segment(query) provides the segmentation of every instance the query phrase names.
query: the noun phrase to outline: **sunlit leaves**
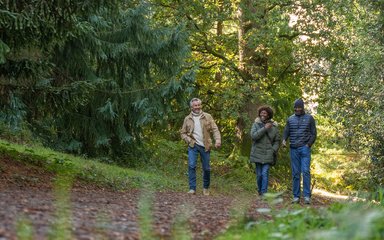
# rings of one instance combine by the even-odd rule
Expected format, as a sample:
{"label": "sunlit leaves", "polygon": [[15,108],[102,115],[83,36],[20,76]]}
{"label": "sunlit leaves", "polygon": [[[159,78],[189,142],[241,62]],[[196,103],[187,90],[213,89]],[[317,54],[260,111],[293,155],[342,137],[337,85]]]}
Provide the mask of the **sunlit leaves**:
{"label": "sunlit leaves", "polygon": [[[345,19],[343,25],[348,27],[337,30],[338,35],[334,37],[335,43],[332,44],[338,47],[336,52],[328,52],[328,58],[330,62],[330,74],[326,87],[322,92],[325,105],[323,109],[324,113],[342,123],[344,136],[348,139],[348,146],[356,151],[374,156],[381,156],[384,142],[382,137],[384,134],[384,128],[382,123],[383,115],[383,108],[382,103],[384,99],[383,75],[384,63],[384,46],[378,34],[383,19],[379,17],[383,10],[375,7],[373,2],[357,2],[353,7],[351,12],[345,12]],[[382,174],[373,174],[372,183],[376,183],[383,178]],[[373,172],[381,168],[382,161],[379,161],[377,166],[373,168]]]}

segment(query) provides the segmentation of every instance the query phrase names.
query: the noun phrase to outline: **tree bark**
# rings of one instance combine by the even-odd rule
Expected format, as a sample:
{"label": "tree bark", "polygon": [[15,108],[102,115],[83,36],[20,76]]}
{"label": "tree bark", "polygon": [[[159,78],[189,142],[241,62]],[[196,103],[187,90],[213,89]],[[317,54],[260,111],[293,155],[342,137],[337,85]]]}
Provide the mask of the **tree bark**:
{"label": "tree bark", "polygon": [[[238,18],[239,24],[238,33],[239,63],[238,67],[244,74],[244,76],[249,76],[249,78],[240,80],[239,84],[243,85],[251,82],[258,81],[262,78],[266,77],[268,68],[267,64],[268,60],[263,50],[258,50],[250,44],[248,37],[251,31],[257,31],[263,28],[265,12],[266,12],[265,7],[251,0],[242,0],[239,5],[238,10]],[[257,108],[260,104],[258,99],[255,99],[254,91],[260,91],[257,87],[252,93],[244,93],[243,98],[243,104],[239,109],[239,116],[236,123],[236,135],[238,140],[234,151],[241,153],[248,154],[248,151],[250,143],[250,138],[245,136],[245,130],[247,126],[247,118],[252,121],[257,117]],[[263,49],[261,45],[259,49]]]}

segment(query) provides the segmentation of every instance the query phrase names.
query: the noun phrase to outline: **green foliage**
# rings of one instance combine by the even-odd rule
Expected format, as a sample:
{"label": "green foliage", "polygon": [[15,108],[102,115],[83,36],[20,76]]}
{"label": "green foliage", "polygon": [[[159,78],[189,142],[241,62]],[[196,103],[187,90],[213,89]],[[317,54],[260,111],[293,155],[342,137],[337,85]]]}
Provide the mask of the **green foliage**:
{"label": "green foliage", "polygon": [[185,177],[187,169],[187,150],[185,145],[181,141],[175,142],[166,140],[157,135],[152,135],[153,138],[150,141],[146,142],[146,147],[149,151],[153,153],[147,160],[148,161],[139,166],[139,167],[153,173],[163,175],[166,177],[172,177],[181,178]]}
{"label": "green foliage", "polygon": [[13,129],[8,125],[3,122],[0,122],[0,138],[9,141],[17,143],[27,144],[31,144],[38,145],[39,143],[38,141],[34,139],[32,132],[29,130],[27,126],[23,125],[16,129]]}
{"label": "green foliage", "polygon": [[3,105],[0,113],[0,124],[3,126],[7,126],[9,130],[10,130],[17,133],[21,130],[20,122],[21,123],[26,114],[25,108],[25,104],[21,101],[20,97],[12,93],[10,93],[7,100],[9,102],[9,106],[5,105]]}
{"label": "green foliage", "polygon": [[328,56],[331,64],[329,69],[330,73],[326,86],[321,93],[323,101],[322,113],[334,119],[342,125],[339,130],[347,140],[347,147],[358,153],[369,156],[365,159],[371,158],[372,162],[370,181],[370,185],[373,189],[377,186],[382,186],[383,172],[381,171],[383,163],[382,156],[384,128],[382,126],[383,111],[381,102],[383,101],[383,72],[384,62],[382,34],[377,33],[381,31],[383,22],[382,15],[384,10],[382,2],[371,1],[365,2],[356,1],[357,3],[349,14],[345,13],[346,18],[353,23],[348,25],[348,27],[337,31],[338,38],[332,44],[332,46],[338,45],[337,57],[334,55]]}
{"label": "green foliage", "polygon": [[63,174],[61,173],[56,179],[54,184],[55,208],[55,218],[48,239],[72,239],[71,232],[72,227],[71,226],[71,217],[70,200],[70,196],[69,192],[72,186],[73,182],[73,175],[65,173]]}
{"label": "green foliage", "polygon": [[21,240],[32,240],[33,238],[34,233],[33,229],[32,224],[29,220],[23,217],[19,219],[16,224],[17,238]]}
{"label": "green foliage", "polygon": [[379,202],[383,207],[384,205],[384,188],[380,188],[377,190],[377,194],[374,197],[375,200]]}
{"label": "green foliage", "polygon": [[[337,203],[332,205],[327,209],[301,208],[297,208],[275,211],[266,211],[263,209],[258,209],[261,215],[260,219],[253,221],[245,221],[236,226],[232,227],[228,232],[218,237],[217,239],[380,239],[384,236],[383,221],[384,208],[365,203],[355,203],[343,204]],[[267,220],[263,220],[263,216],[272,215],[272,221]]]}
{"label": "green foliage", "polygon": [[10,49],[0,38],[0,64],[1,64],[5,63],[6,59],[5,55],[10,51]]}
{"label": "green foliage", "polygon": [[[301,76],[293,53],[295,47],[293,29],[288,25],[290,12],[296,5],[280,1],[233,1],[229,0],[215,1],[194,1],[190,2],[174,1],[161,1],[153,0],[152,3],[159,9],[156,13],[157,21],[161,24],[169,24],[176,22],[185,21],[193,53],[190,63],[199,65],[196,77],[196,90],[188,97],[199,96],[203,101],[204,110],[213,114],[219,125],[223,136],[223,147],[225,152],[230,152],[242,143],[245,145],[249,143],[242,134],[246,134],[246,129],[254,120],[257,106],[261,104],[271,104],[277,111],[278,120],[285,119],[291,112],[291,105],[293,100],[301,95],[301,89],[297,87]],[[239,56],[239,45],[244,45],[250,54],[245,61],[243,70]],[[241,8],[244,12],[246,20],[243,24],[239,22],[239,12]],[[247,29],[244,39],[240,40],[237,35],[242,28]],[[188,107],[185,103],[182,107],[187,111]]]}
{"label": "green foliage", "polygon": [[141,195],[138,205],[139,222],[140,230],[140,237],[143,239],[155,239],[153,235],[152,228],[153,221],[152,217],[152,213],[153,209],[152,208],[152,204],[154,197],[152,193],[146,192]]}
{"label": "green foliage", "polygon": [[140,145],[144,128],[157,126],[165,116],[171,112],[174,105],[181,100],[185,90],[193,80],[193,72],[182,68],[185,59],[189,52],[186,35],[181,26],[169,28],[152,25],[150,5],[144,3],[140,4],[117,1],[85,1],[67,1],[56,4],[39,1],[32,3],[24,1],[9,1],[1,3],[0,26],[3,30],[0,35],[1,77],[0,88],[3,93],[1,97],[0,121],[16,129],[24,120],[34,133],[48,146],[90,156],[109,155],[123,162],[133,160],[122,156],[134,155]]}
{"label": "green foliage", "polygon": [[325,189],[331,192],[336,192],[346,194],[352,194],[358,191],[366,191],[369,187],[368,171],[370,166],[366,160],[366,156],[344,148],[348,141],[348,140],[343,137],[342,133],[339,129],[343,126],[333,119],[317,116],[316,115],[318,136],[313,149],[312,160],[312,167],[311,171],[315,188]]}

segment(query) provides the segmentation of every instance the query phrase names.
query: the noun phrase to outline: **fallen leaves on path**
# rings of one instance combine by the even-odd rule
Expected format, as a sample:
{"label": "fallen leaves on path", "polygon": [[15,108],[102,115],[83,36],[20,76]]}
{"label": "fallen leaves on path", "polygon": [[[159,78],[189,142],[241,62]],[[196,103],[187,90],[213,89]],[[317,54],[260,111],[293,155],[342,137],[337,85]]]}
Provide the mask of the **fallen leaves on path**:
{"label": "fallen leaves on path", "polygon": [[[267,207],[266,202],[254,197],[248,207],[249,202],[240,202],[232,196],[212,195],[214,196],[193,195],[177,192],[151,192],[135,190],[120,192],[88,184],[75,182],[70,191],[65,193],[69,197],[67,201],[58,199],[58,194],[53,185],[56,175],[34,166],[27,166],[20,162],[2,157],[0,161],[0,239],[16,239],[27,230],[36,239],[47,239],[58,234],[69,234],[68,239],[143,239],[143,235],[156,237],[158,239],[178,239],[181,233],[193,239],[211,239],[227,228],[236,214],[245,214],[252,219],[264,217],[254,209]],[[139,203],[148,196],[150,200],[150,211],[148,215],[139,214]],[[151,224],[150,229],[141,229],[139,222],[147,219]]]}

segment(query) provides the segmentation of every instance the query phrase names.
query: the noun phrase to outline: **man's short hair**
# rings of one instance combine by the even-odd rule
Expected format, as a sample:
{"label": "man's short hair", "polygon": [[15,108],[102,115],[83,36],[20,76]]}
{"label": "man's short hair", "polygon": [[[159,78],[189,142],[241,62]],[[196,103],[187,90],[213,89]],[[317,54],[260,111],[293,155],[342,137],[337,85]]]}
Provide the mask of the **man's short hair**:
{"label": "man's short hair", "polygon": [[269,119],[272,119],[274,114],[273,109],[271,107],[267,106],[262,106],[258,108],[258,116],[260,116],[260,114],[262,111],[266,111],[268,114]]}
{"label": "man's short hair", "polygon": [[190,107],[192,107],[193,102],[197,101],[201,103],[202,103],[201,99],[197,98],[192,98],[190,101]]}

